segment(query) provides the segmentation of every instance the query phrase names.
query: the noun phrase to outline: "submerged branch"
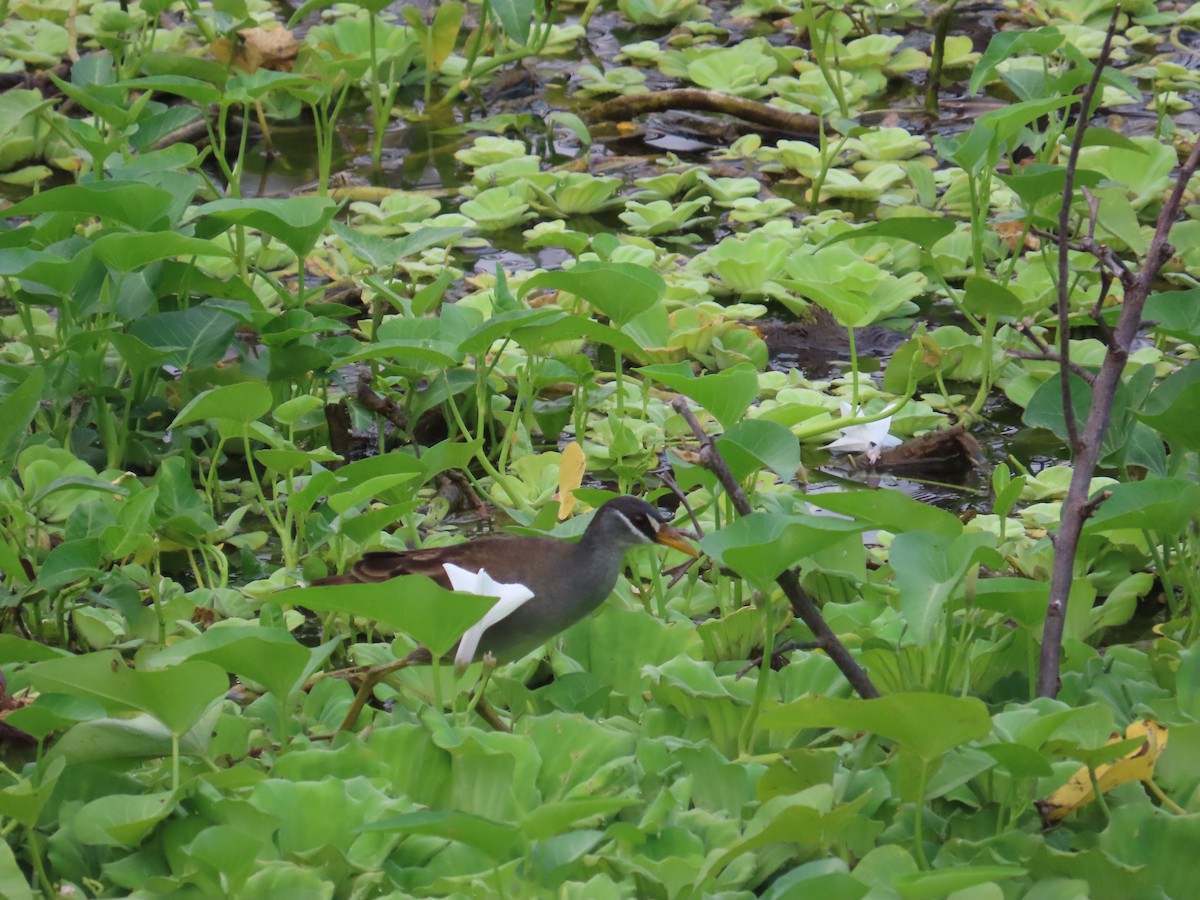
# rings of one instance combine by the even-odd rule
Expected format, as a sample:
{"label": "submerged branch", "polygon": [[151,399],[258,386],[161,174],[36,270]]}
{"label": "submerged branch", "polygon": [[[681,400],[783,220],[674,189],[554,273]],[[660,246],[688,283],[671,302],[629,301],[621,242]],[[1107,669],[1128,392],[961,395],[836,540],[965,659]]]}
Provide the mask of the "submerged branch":
{"label": "submerged branch", "polygon": [[589,123],[626,120],[649,113],[677,110],[705,111],[726,114],[773,130],[813,137],[819,136],[820,120],[817,116],[788,112],[766,104],[725,93],[695,89],[675,89],[626,95],[607,101],[588,111],[584,117]]}

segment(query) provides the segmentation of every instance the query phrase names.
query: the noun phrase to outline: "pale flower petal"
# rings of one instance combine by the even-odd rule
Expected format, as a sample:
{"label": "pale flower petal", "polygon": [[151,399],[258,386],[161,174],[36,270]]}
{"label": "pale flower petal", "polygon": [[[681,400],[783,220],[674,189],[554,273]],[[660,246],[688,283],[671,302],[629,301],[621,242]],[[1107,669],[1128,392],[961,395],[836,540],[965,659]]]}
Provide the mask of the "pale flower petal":
{"label": "pale flower petal", "polygon": [[[840,437],[828,444],[823,448],[838,452],[855,453],[865,453],[869,462],[874,463],[878,461],[883,450],[900,444],[901,440],[889,434],[890,424],[893,417],[889,416],[874,422],[844,427],[840,429]],[[843,417],[854,417],[858,412],[852,413],[849,404],[841,404]]]}
{"label": "pale flower petal", "polygon": [[480,641],[486,629],[505,618],[533,596],[533,592],[520,583],[507,584],[497,582],[482,568],[474,572],[446,562],[443,566],[454,590],[486,597],[495,597],[499,600],[483,617],[462,635],[455,658],[455,667],[461,669],[469,665],[474,657]]}

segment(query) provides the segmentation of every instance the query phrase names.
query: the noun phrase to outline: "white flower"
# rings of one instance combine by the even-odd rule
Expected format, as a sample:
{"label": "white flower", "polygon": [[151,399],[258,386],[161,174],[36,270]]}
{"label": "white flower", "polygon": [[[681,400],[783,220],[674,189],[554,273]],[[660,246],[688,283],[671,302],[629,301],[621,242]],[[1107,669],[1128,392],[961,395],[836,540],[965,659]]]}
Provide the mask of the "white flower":
{"label": "white flower", "polygon": [[455,667],[460,670],[468,666],[474,657],[480,640],[487,628],[505,618],[533,596],[533,592],[521,583],[505,584],[497,582],[483,569],[473,572],[446,562],[443,567],[451,583],[453,590],[482,596],[499,598],[496,604],[476,623],[462,635],[455,658]]}
{"label": "white flower", "polygon": [[[900,444],[901,440],[889,434],[889,430],[892,417],[888,416],[872,423],[847,426],[840,429],[840,437],[826,445],[824,449],[850,453],[855,452],[865,453],[869,462],[874,463],[878,461],[883,450]],[[854,418],[860,413],[856,410],[852,413],[850,404],[842,403],[841,410],[843,418]]]}

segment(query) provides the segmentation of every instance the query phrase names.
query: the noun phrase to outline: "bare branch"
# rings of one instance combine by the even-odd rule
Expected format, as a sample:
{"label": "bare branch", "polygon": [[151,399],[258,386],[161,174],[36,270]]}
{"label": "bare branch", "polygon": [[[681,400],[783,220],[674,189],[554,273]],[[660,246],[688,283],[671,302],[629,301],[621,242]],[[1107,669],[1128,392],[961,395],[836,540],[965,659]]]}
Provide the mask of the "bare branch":
{"label": "bare branch", "polygon": [[1099,460],[1101,446],[1110,423],[1115,394],[1140,326],[1145,304],[1160,269],[1175,251],[1167,238],[1178,215],[1184,189],[1200,164],[1200,143],[1196,143],[1178,172],[1173,190],[1160,211],[1154,235],[1142,261],[1138,276],[1128,288],[1103,362],[1095,380],[1091,405],[1074,466],[1071,483],[1062,507],[1059,529],[1054,541],[1055,551],[1049,599],[1043,633],[1037,691],[1040,696],[1054,696],[1058,692],[1061,650],[1068,598],[1073,581],[1078,544],[1084,523],[1104,497],[1088,498],[1090,483]]}
{"label": "bare branch", "polygon": [[[795,615],[813,632],[819,645],[837,666],[858,694],[866,700],[881,696],[867,674],[848,651],[825,621],[812,598],[804,591],[794,570],[787,569],[776,580],[788,599]],[[712,437],[706,433],[688,406],[685,397],[676,397],[671,405],[684,419],[692,430],[701,446],[700,463],[714,473],[732,502],[739,515],[746,516],[754,512],[748,498],[721,455]]]}

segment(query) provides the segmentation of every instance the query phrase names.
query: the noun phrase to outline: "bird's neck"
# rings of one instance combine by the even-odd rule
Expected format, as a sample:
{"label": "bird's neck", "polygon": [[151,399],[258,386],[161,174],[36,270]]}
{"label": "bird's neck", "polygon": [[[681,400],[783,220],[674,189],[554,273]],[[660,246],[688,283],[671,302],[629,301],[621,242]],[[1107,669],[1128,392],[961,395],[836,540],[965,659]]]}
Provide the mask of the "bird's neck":
{"label": "bird's neck", "polygon": [[624,544],[614,542],[592,529],[585,533],[579,542],[573,545],[570,555],[570,578],[576,585],[595,585],[596,602],[602,601],[612,591],[620,571],[624,556]]}

